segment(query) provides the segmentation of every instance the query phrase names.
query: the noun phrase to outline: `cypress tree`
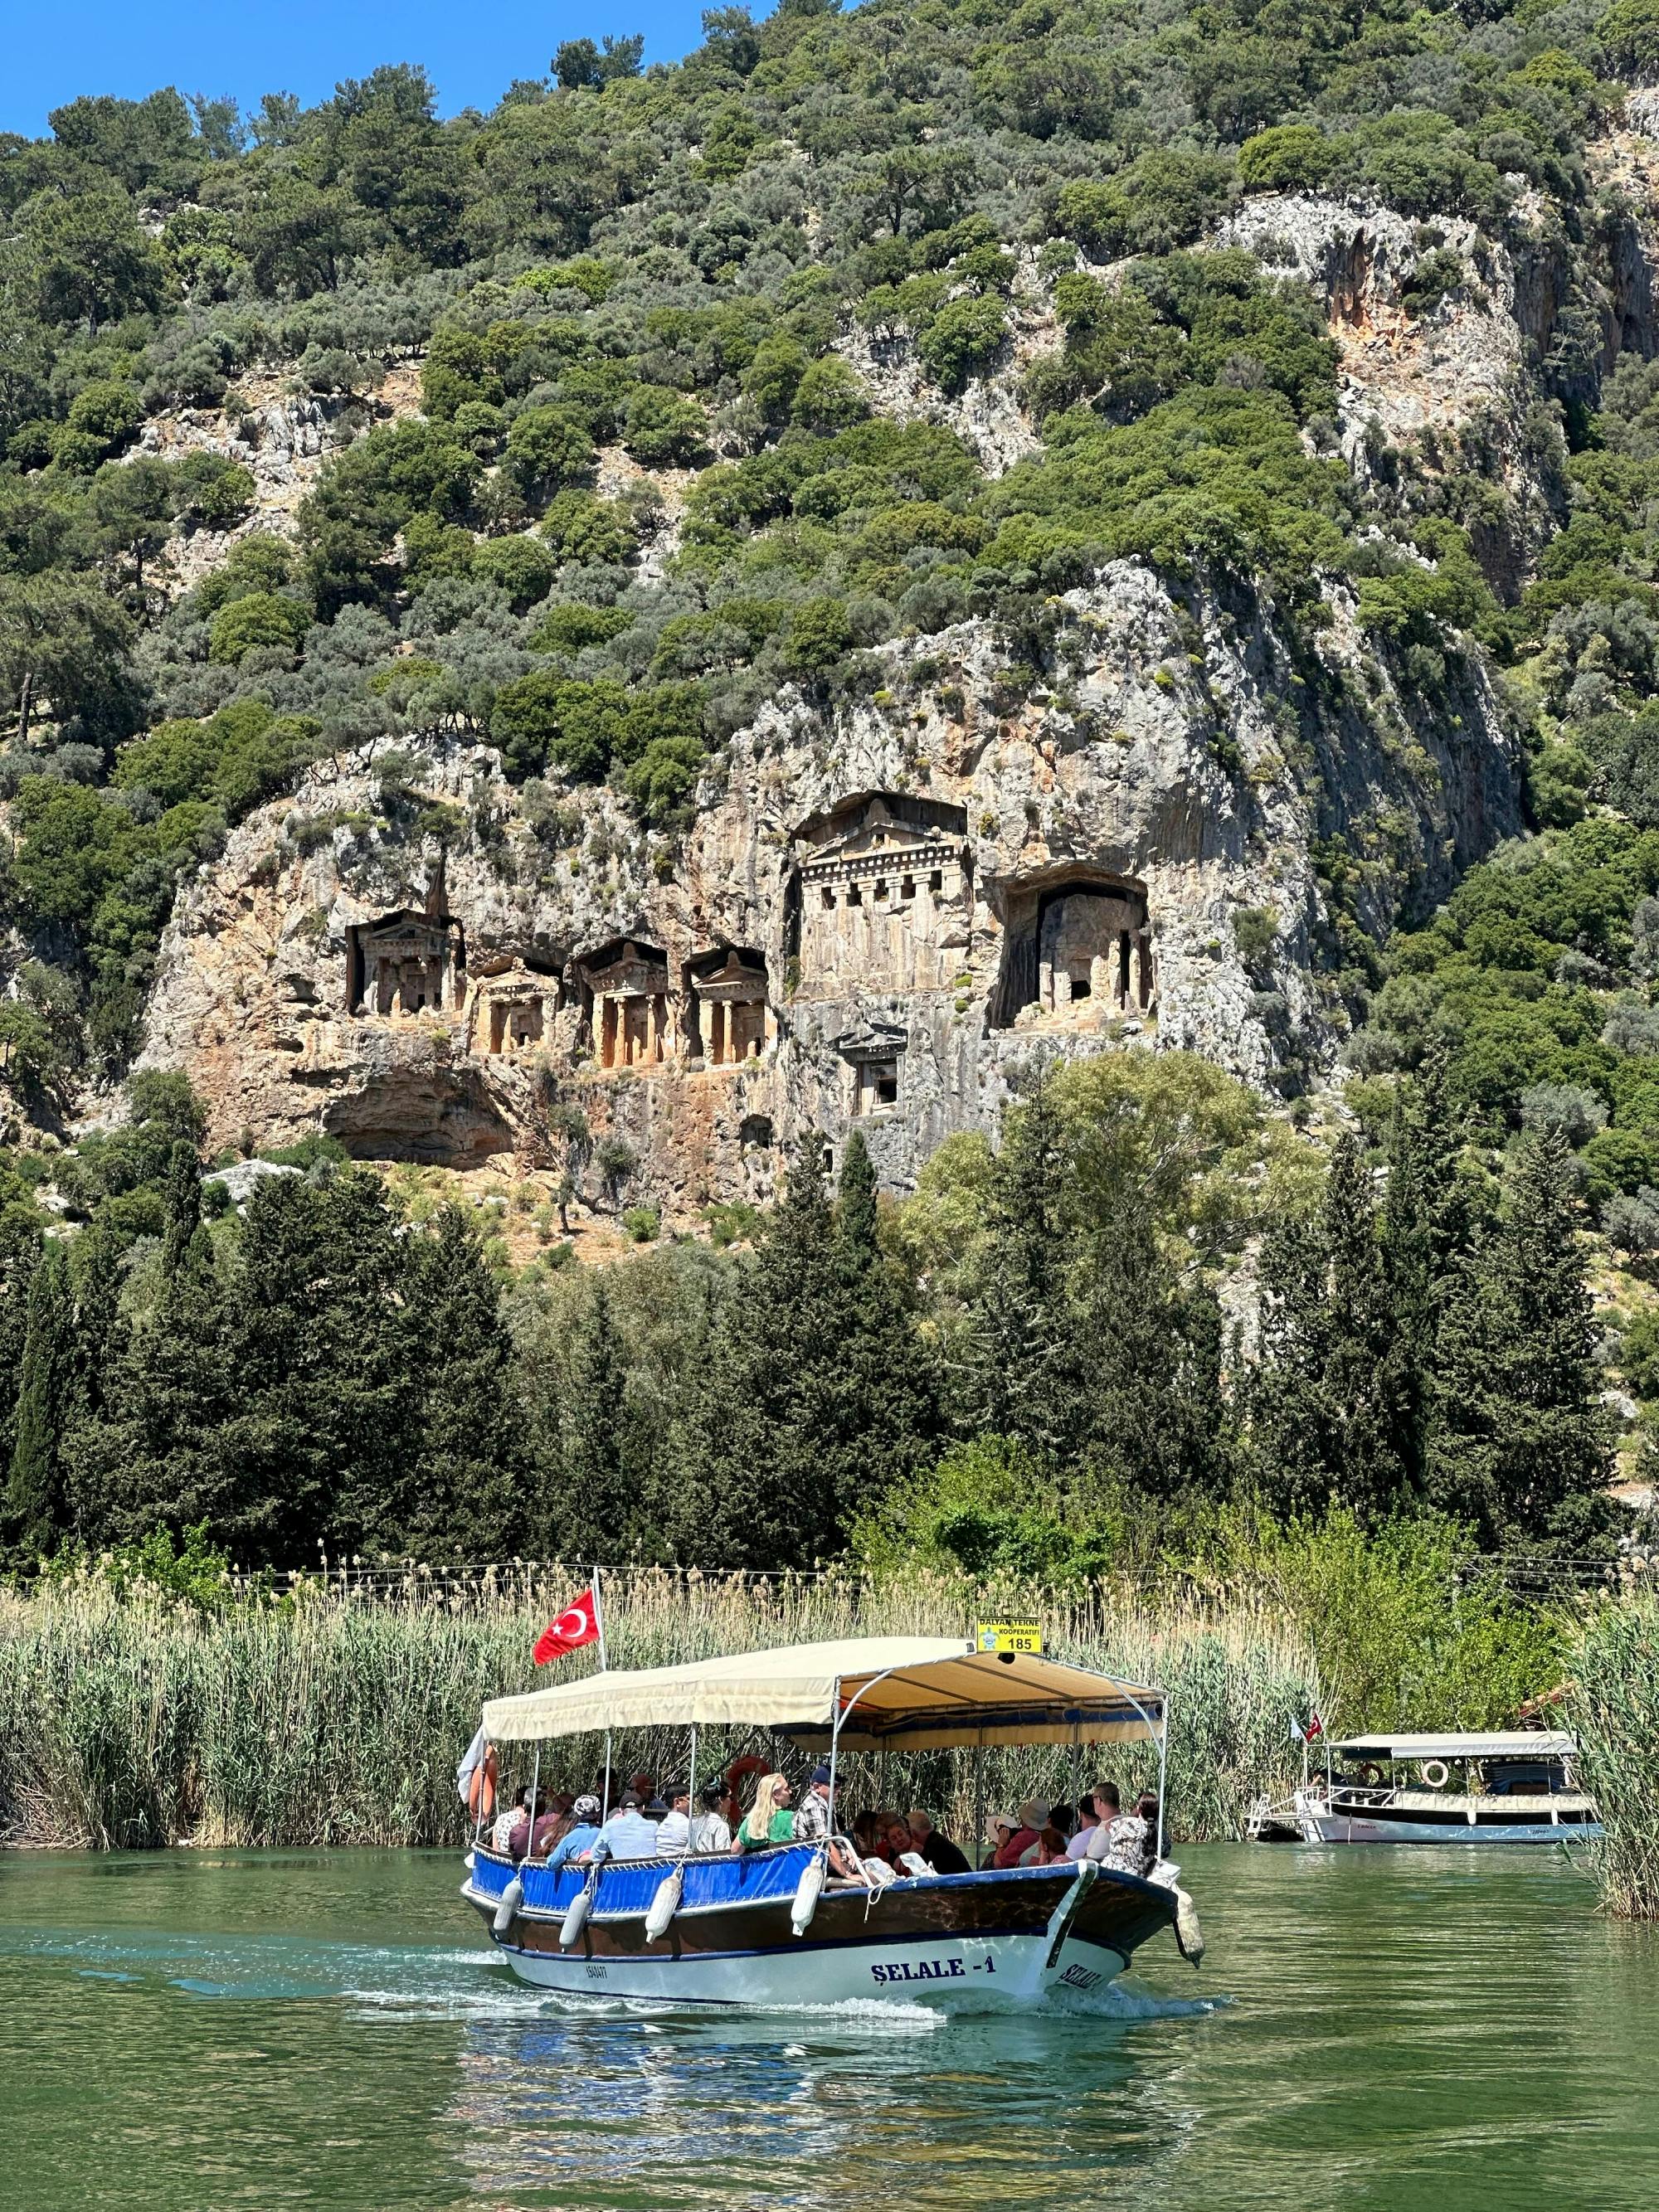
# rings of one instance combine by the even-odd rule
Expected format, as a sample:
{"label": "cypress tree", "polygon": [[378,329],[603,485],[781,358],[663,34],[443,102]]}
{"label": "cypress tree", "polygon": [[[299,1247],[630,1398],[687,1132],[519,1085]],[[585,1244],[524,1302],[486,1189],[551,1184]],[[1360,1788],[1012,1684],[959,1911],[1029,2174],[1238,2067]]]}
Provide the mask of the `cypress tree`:
{"label": "cypress tree", "polygon": [[1131,1200],[1103,1223],[1081,1267],[1069,1328],[1077,1348],[1078,1379],[1074,1425],[1079,1437],[1077,1462],[1088,1510],[1097,1515],[1109,1504],[1167,1504],[1184,1496],[1223,1494],[1233,1483],[1231,1414],[1222,1389],[1222,1316],[1213,1288],[1200,1277],[1182,1280],[1162,1249],[1148,1210]]}
{"label": "cypress tree", "polygon": [[1063,1130],[1046,1081],[1024,1106],[1009,1115],[990,1182],[985,1245],[973,1302],[965,1369],[956,1384],[963,1426],[1016,1438],[1041,1459],[1064,1465],[1079,1456],[1090,1428],[1083,1380],[1085,1364],[1069,1291],[1069,1277],[1079,1256],[1066,1206]]}
{"label": "cypress tree", "polygon": [[1358,1139],[1345,1134],[1332,1153],[1319,1217],[1277,1227],[1264,1243],[1261,1269],[1261,1358],[1249,1389],[1253,1460],[1262,1495],[1280,1512],[1318,1510],[1334,1499],[1372,1516],[1384,1512],[1415,1476],[1413,1349],[1396,1327],[1370,1173]]}
{"label": "cypress tree", "polygon": [[43,1242],[40,1220],[33,1206],[14,1202],[0,1205],[0,1466],[9,1471],[15,1440],[15,1417],[27,1325],[27,1312],[31,1285],[42,1254]]}
{"label": "cypress tree", "polygon": [[234,1508],[234,1484],[222,1449],[222,1430],[235,1403],[236,1377],[227,1353],[223,1298],[210,1237],[199,1225],[185,1237],[182,1212],[170,1212],[160,1294],[152,1310],[134,1317],[116,1364],[108,1417],[100,1426],[97,1446],[102,1460],[103,1519],[107,1534],[121,1540],[135,1540],[161,1526],[177,1531],[205,1520],[212,1541],[234,1544],[240,1534]]}
{"label": "cypress tree", "polygon": [[1499,1218],[1461,1261],[1439,1332],[1434,1430],[1430,1453],[1430,1489],[1434,1503],[1477,1523],[1483,1542],[1575,1546],[1600,1541],[1613,1519],[1606,1489],[1613,1471],[1612,1426],[1600,1400],[1601,1378],[1573,1162],[1565,1139],[1550,1131],[1522,1138],[1511,1158]]}
{"label": "cypress tree", "polygon": [[458,1206],[446,1205],[422,1231],[406,1237],[403,1298],[405,1370],[419,1396],[419,1414],[413,1426],[416,1449],[404,1482],[384,1503],[382,1525],[395,1547],[426,1557],[441,1554],[476,1561],[498,1561],[517,1549],[526,1518],[521,1439],[524,1425],[511,1337],[502,1316],[500,1292],[476,1228]]}
{"label": "cypress tree", "polygon": [[835,1404],[834,1431],[840,1446],[836,1516],[845,1527],[867,1499],[869,1471],[878,1468],[883,1480],[907,1479],[933,1457],[939,1429],[936,1380],[917,1329],[913,1288],[901,1268],[881,1251],[875,1173],[862,1133],[855,1129],[848,1140],[840,1177],[835,1237],[842,1316],[840,1330],[841,1354],[826,1379],[825,1394]]}
{"label": "cypress tree", "polygon": [[195,1146],[185,1139],[174,1143],[169,1154],[165,1193],[165,1224],[161,1261],[164,1279],[170,1281],[177,1275],[201,1220],[200,1183]]}
{"label": "cypress tree", "polygon": [[1395,1361],[1395,1448],[1408,1489],[1420,1494],[1426,1484],[1438,1332],[1456,1261],[1468,1245],[1471,1212],[1459,1170],[1464,1127],[1451,1102],[1448,1082],[1449,1048],[1437,1040],[1414,1077],[1396,1085],[1386,1145],[1387,1182],[1379,1227],[1384,1304]]}
{"label": "cypress tree", "polygon": [[625,1350],[603,1281],[595,1280],[573,1362],[569,1395],[561,1419],[560,1460],[555,1481],[544,1494],[544,1549],[572,1561],[613,1562],[625,1555],[641,1518],[641,1471],[635,1462]]}
{"label": "cypress tree", "polygon": [[[842,1429],[846,1310],[820,1141],[804,1141],[757,1253],[741,1271],[717,1316],[708,1359],[676,1430],[672,1476],[662,1496],[666,1533],[680,1556],[715,1566],[779,1567],[804,1565],[841,1548],[842,1503],[854,1480]],[[880,1481],[883,1464],[879,1452],[856,1463],[857,1480]]]}
{"label": "cypress tree", "polygon": [[[224,1540],[246,1557],[287,1565],[313,1560],[319,1538],[335,1552],[392,1539],[383,1515],[419,1449],[414,1430],[422,1390],[406,1366],[410,1349],[398,1304],[404,1267],[399,1225],[377,1176],[350,1169],[319,1177],[270,1179],[254,1188],[244,1214],[240,1260],[226,1310],[226,1364],[236,1383],[236,1402],[221,1432],[224,1475]],[[428,1364],[442,1359],[443,1346],[426,1343],[418,1356]]]}
{"label": "cypress tree", "polygon": [[7,1499],[7,1514],[12,1539],[23,1557],[39,1557],[52,1551],[66,1525],[59,1449],[72,1346],[72,1317],[66,1256],[56,1241],[48,1243],[34,1268],[29,1291]]}

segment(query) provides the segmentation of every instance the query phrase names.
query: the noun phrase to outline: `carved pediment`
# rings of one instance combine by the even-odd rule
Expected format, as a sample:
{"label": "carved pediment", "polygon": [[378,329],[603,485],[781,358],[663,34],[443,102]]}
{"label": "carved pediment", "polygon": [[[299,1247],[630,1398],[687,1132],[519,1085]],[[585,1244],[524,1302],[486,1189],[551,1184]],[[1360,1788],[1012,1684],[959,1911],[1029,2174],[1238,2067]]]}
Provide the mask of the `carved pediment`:
{"label": "carved pediment", "polygon": [[746,955],[732,948],[726,948],[691,964],[691,981],[699,997],[708,1001],[747,1002],[764,1000],[767,995],[767,977],[764,963],[758,956]]}
{"label": "carved pediment", "polygon": [[669,991],[669,976],[665,956],[656,948],[629,939],[610,943],[580,963],[581,975],[589,989],[597,995],[659,995]]}
{"label": "carved pediment", "polygon": [[804,823],[797,831],[803,878],[813,881],[839,873],[864,873],[890,865],[933,867],[960,858],[966,819],[959,808],[876,792]]}
{"label": "carved pediment", "polygon": [[868,1060],[894,1059],[906,1049],[908,1031],[902,1025],[868,1017],[830,1040],[831,1048],[854,1065]]}

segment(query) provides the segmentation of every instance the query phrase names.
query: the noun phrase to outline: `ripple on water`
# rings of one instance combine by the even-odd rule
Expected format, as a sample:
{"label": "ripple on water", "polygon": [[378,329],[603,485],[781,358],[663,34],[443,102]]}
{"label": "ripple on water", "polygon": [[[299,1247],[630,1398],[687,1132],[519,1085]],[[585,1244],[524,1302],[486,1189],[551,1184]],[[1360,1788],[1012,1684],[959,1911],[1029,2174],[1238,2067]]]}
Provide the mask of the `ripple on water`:
{"label": "ripple on water", "polygon": [[1554,2212],[1649,2212],[1659,2203],[1659,2150],[1649,2033],[1659,1942],[1596,1919],[1583,1883],[1546,1856],[1237,1850],[1187,1855],[1212,1948],[1201,1977],[1154,1946],[1136,1976],[1058,2014],[957,2015],[876,2001],[779,2012],[677,2012],[526,1989],[471,1932],[445,1857],[384,1853],[0,1860],[0,2069],[7,2142],[4,2199],[40,2212],[422,2212],[428,2205],[490,2212],[668,2212],[707,2195],[728,2212],[872,2200],[939,2212],[987,2200],[1087,2204],[1127,2193],[1140,2212],[1472,2212],[1545,2200]]}

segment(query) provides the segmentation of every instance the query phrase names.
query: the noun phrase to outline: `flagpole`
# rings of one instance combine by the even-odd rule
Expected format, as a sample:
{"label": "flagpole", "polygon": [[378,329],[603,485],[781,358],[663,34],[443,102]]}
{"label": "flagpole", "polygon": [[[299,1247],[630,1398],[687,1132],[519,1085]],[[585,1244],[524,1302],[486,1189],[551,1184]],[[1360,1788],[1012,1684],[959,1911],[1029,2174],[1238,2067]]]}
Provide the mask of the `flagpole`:
{"label": "flagpole", "polygon": [[[599,1671],[607,1671],[607,1657],[604,1621],[600,1565],[595,1561],[592,1570],[592,1587],[593,1595],[594,1617],[599,1648]],[[612,1734],[607,1729],[605,1735],[605,1766],[602,1796],[602,1820],[608,1820],[612,1760]]]}

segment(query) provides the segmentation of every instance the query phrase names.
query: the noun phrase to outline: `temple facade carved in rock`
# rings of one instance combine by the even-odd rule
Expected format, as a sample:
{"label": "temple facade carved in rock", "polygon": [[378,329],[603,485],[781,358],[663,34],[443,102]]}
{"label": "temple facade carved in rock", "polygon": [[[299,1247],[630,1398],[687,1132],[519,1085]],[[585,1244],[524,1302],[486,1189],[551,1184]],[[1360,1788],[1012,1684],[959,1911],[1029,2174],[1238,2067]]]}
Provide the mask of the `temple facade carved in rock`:
{"label": "temple facade carved in rock", "polygon": [[971,894],[962,810],[891,794],[862,796],[802,825],[795,836],[796,869],[793,890],[799,970],[798,997],[836,999],[855,988],[909,992],[945,988],[963,966],[971,942]]}

